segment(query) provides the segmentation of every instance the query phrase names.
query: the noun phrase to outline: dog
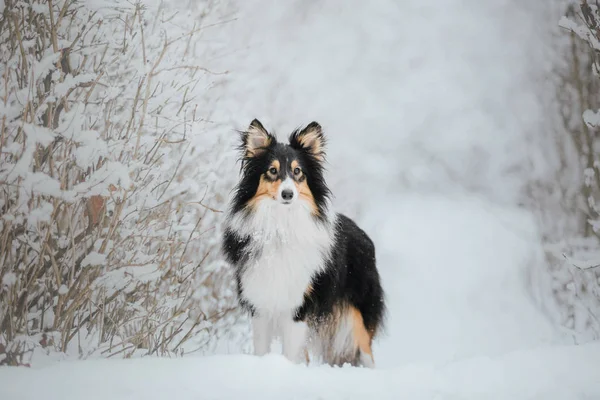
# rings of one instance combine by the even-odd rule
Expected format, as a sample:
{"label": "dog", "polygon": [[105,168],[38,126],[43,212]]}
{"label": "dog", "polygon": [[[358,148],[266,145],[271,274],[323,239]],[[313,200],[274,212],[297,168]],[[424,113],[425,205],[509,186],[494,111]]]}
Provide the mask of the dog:
{"label": "dog", "polygon": [[222,248],[226,259],[234,268],[239,306],[251,314],[254,354],[259,356],[269,353],[274,337],[281,337],[284,356],[295,363],[309,363],[311,359],[338,366],[348,363],[354,366],[375,367],[371,343],[383,325],[385,311],[384,294],[376,264],[375,248],[371,239],[353,220],[331,209],[331,193],[324,179],[325,139],[321,126],[315,121],[291,133],[288,143],[280,143],[256,118],[241,135],[241,177],[230,200],[222,242]]}

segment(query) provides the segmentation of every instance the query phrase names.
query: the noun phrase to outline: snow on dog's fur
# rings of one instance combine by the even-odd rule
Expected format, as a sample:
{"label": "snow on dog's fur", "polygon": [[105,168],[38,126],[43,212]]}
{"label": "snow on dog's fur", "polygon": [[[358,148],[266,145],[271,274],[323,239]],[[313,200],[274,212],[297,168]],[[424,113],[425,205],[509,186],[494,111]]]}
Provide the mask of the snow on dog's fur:
{"label": "snow on dog's fur", "polygon": [[252,315],[255,355],[268,353],[273,338],[281,335],[284,355],[295,362],[307,360],[309,350],[315,358],[332,365],[345,364],[375,366],[370,344],[382,325],[385,305],[376,264],[374,245],[368,236],[349,218],[331,210],[330,193],[323,176],[325,141],[320,124],[314,122],[290,135],[288,144],[280,143],[256,119],[241,136],[242,176],[231,201],[223,243],[223,250],[227,259],[235,267],[239,304]]}

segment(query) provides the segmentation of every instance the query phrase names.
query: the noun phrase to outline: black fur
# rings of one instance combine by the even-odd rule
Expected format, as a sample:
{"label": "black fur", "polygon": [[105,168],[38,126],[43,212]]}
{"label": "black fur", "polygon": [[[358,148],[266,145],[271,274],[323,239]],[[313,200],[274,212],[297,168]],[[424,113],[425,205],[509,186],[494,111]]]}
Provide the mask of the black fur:
{"label": "black fur", "polygon": [[244,259],[248,256],[247,251],[248,245],[250,242],[250,237],[240,237],[229,229],[226,229],[223,238],[222,247],[227,261],[231,264],[237,267],[235,271],[236,287],[238,298],[238,302],[241,307],[252,315],[256,314],[254,306],[243,297],[241,289],[241,276],[243,271],[242,267],[244,264]]}
{"label": "black fur", "polygon": [[336,231],[336,236],[331,255],[327,261],[327,267],[323,272],[313,278],[313,290],[305,298],[304,304],[297,310],[295,320],[301,320],[312,319],[319,320],[330,315],[335,305],[343,305],[348,304],[355,307],[361,312],[366,329],[374,334],[381,328],[385,312],[384,295],[376,265],[375,247],[368,235],[349,218],[342,214],[337,214]]}

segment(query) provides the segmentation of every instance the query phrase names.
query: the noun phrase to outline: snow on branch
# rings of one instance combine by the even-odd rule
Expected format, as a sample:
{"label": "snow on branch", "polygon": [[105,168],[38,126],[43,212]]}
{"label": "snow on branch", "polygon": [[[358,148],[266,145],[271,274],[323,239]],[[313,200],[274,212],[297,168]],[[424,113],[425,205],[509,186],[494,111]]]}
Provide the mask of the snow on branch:
{"label": "snow on branch", "polygon": [[[214,78],[207,68],[193,68],[185,56],[200,29],[161,5],[155,7],[123,1],[95,2],[64,0],[5,1],[0,22],[0,158],[0,351],[1,363],[24,364],[26,354],[40,350],[66,352],[83,357],[93,355],[179,354],[201,348],[232,313],[232,294],[228,292],[230,283],[216,250],[216,242],[200,235],[203,231],[220,229],[215,213],[222,205],[224,188],[214,184],[206,194],[208,176],[215,177],[220,165],[218,143],[192,141],[189,132],[201,132],[207,129],[201,114],[211,112],[201,100]],[[197,148],[203,144],[206,156],[197,155]],[[203,9],[201,16],[211,15],[211,9]]]}
{"label": "snow on branch", "polygon": [[575,341],[600,339],[600,209],[598,199],[600,195],[600,165],[598,133],[600,126],[600,79],[600,11],[597,1],[571,0],[566,3],[565,15],[557,23],[567,34],[555,42],[560,55],[564,56],[564,62],[556,64],[557,91],[556,95],[558,120],[556,128],[560,165],[556,179],[549,184],[552,199],[550,203],[557,200],[560,204],[557,209],[544,211],[552,227],[546,234],[555,245],[546,248],[547,266],[550,279],[547,289],[550,308],[555,308],[557,321],[573,334]]}
{"label": "snow on branch", "polygon": [[581,270],[588,270],[600,267],[600,259],[594,260],[587,260],[589,261],[576,259],[567,256],[565,253],[562,253],[563,258],[571,265]]}

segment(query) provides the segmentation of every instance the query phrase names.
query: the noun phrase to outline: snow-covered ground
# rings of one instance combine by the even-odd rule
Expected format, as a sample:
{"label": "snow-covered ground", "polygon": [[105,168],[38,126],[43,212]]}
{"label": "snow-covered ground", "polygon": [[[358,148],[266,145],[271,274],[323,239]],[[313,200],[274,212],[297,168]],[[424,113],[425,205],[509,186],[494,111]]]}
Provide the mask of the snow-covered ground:
{"label": "snow-covered ground", "polygon": [[544,158],[526,145],[528,136],[540,129],[542,117],[533,86],[538,66],[544,62],[538,49],[540,26],[554,21],[539,21],[536,6],[543,7],[544,2],[453,0],[432,2],[382,0],[369,2],[313,1],[275,2],[240,2],[237,20],[205,36],[227,52],[206,67],[230,71],[212,118],[239,130],[255,117],[284,137],[291,129],[317,119],[329,137],[329,178],[338,208],[355,218],[374,238],[389,309],[387,329],[373,347],[378,370],[293,366],[279,356],[257,357],[238,355],[248,344],[231,343],[226,350],[235,354],[167,360],[150,359],[67,362],[42,368],[0,369],[0,399],[144,399],[172,397],[179,399],[297,398],[522,399],[600,399],[600,345],[567,346],[534,301],[538,265],[543,262],[538,231],[532,216],[515,205],[526,178],[545,172]]}
{"label": "snow-covered ground", "polygon": [[509,351],[552,342],[555,335],[549,323],[531,300],[525,284],[527,267],[536,262],[535,255],[536,233],[532,221],[526,213],[492,204],[474,197],[446,197],[412,194],[405,194],[380,203],[372,212],[378,215],[365,215],[375,241],[379,246],[379,260],[390,311],[387,333],[378,343],[374,350],[380,366],[389,367],[412,362],[429,361],[446,361],[481,355],[498,355]]}
{"label": "snow-covered ground", "polygon": [[588,400],[600,398],[600,382],[597,365],[600,354],[600,344],[588,345],[577,348],[567,347],[541,348],[508,354],[494,358],[482,357],[446,364],[412,364],[384,370],[370,370],[362,368],[336,368],[295,366],[280,356],[271,355],[261,358],[239,355],[176,359],[99,360],[84,362],[66,362],[53,368],[35,369],[6,369],[0,375],[0,397],[7,400],[53,399],[68,400],[126,400],[175,399],[179,400],[246,399],[297,399],[301,400],[318,399],[334,400],[339,399],[409,399],[413,400],[426,399],[491,399]]}

